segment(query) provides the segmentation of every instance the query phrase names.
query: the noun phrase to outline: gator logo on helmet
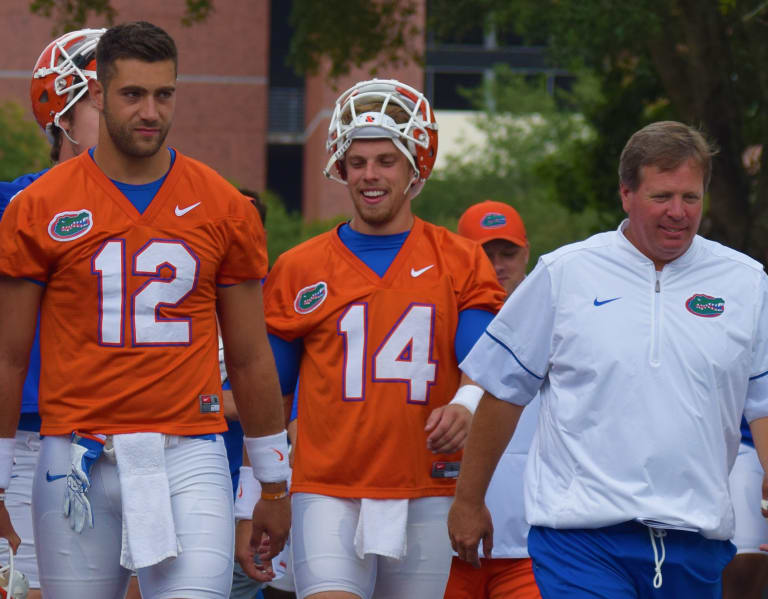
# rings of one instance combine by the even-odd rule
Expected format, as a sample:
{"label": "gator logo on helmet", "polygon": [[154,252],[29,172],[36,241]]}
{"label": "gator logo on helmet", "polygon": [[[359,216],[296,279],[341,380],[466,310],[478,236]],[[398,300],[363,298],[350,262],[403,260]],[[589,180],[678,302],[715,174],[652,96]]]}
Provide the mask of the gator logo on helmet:
{"label": "gator logo on helmet", "polygon": [[490,229],[504,227],[507,223],[506,217],[503,214],[492,212],[486,214],[482,219],[480,225],[484,228]]}
{"label": "gator logo on helmet", "polygon": [[724,311],[724,299],[718,298],[703,294],[695,294],[686,301],[685,306],[688,311],[698,316],[710,318],[720,316]]}
{"label": "gator logo on helmet", "polygon": [[294,310],[300,314],[307,314],[318,308],[325,300],[328,294],[328,288],[326,282],[320,281],[304,288],[299,291],[294,302]]}
{"label": "gator logo on helmet", "polygon": [[77,211],[62,212],[55,215],[48,225],[48,232],[52,239],[62,242],[68,242],[83,236],[92,228],[93,224],[92,214],[89,210],[84,209]]}

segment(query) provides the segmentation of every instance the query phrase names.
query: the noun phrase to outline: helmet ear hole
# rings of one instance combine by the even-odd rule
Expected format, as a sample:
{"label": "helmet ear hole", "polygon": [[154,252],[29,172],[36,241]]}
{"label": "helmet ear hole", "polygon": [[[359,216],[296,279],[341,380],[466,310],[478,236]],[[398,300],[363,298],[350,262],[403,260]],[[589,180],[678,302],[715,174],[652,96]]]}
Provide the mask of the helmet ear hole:
{"label": "helmet ear hole", "polygon": [[47,90],[43,90],[39,97],[38,102],[42,104],[47,103],[49,99]]}

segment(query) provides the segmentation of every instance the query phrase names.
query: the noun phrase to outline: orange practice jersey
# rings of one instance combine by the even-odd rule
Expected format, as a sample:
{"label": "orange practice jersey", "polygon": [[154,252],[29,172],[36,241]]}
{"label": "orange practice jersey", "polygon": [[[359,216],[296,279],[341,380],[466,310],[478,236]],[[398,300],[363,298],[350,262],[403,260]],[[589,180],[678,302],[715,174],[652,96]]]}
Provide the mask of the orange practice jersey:
{"label": "orange practice jersey", "polygon": [[57,166],[18,195],[10,205],[0,223],[0,274],[37,280],[46,284],[41,306],[41,371],[39,402],[43,434],[56,435],[78,430],[112,434],[144,431],[183,435],[196,435],[227,430],[220,408],[221,391],[215,306],[218,287],[264,277],[267,266],[264,231],[254,206],[210,168],[178,153],[159,192],[141,215],[86,153]]}
{"label": "orange practice jersey", "polygon": [[344,497],[403,498],[453,494],[455,479],[432,477],[433,463],[459,460],[461,455],[435,455],[426,449],[425,423],[432,410],[449,402],[458,387],[460,375],[455,356],[454,343],[459,311],[471,308],[497,312],[506,297],[481,246],[417,218],[411,232],[383,278],[374,273],[342,243],[335,229],[300,245],[279,257],[265,284],[265,309],[269,332],[288,341],[303,338],[303,352],[300,365],[298,436],[291,490]]}

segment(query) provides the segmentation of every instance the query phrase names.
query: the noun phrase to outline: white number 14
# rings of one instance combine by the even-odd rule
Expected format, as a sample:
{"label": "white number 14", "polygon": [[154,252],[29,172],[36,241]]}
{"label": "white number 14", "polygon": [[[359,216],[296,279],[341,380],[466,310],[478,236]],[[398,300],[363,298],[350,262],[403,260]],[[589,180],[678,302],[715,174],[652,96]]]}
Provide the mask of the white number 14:
{"label": "white number 14", "polygon": [[[427,403],[429,387],[435,383],[437,364],[431,357],[434,325],[434,305],[411,304],[403,313],[374,354],[372,362],[372,380],[376,382],[400,382],[408,385],[408,403]],[[351,304],[338,320],[337,331],[344,339],[344,353],[343,396],[346,401],[364,400],[367,362],[367,304]]]}

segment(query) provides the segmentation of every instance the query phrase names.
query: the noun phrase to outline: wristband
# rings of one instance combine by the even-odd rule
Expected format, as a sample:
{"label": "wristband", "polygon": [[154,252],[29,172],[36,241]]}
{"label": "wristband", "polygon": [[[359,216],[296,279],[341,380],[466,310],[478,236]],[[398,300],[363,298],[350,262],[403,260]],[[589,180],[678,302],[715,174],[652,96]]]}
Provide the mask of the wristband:
{"label": "wristband", "polygon": [[250,520],[253,515],[253,510],[257,502],[261,487],[260,483],[253,476],[252,468],[248,466],[241,466],[237,495],[235,500],[234,513],[236,520]]}
{"label": "wristband", "polygon": [[460,386],[453,398],[449,403],[449,405],[460,405],[468,409],[473,416],[484,392],[482,388],[476,385],[470,384]]}
{"label": "wristband", "polygon": [[290,478],[289,456],[287,440],[287,433],[284,429],[280,433],[258,437],[245,437],[244,441],[253,472],[253,477],[262,482],[277,482],[286,481]]}
{"label": "wristband", "polygon": [[10,484],[12,467],[13,467],[15,447],[16,441],[15,437],[9,437],[5,438],[0,438],[0,489],[6,490]]}
{"label": "wristband", "polygon": [[261,500],[272,501],[279,500],[285,498],[289,496],[289,492],[287,489],[274,493],[269,493],[262,490],[261,495]]}

